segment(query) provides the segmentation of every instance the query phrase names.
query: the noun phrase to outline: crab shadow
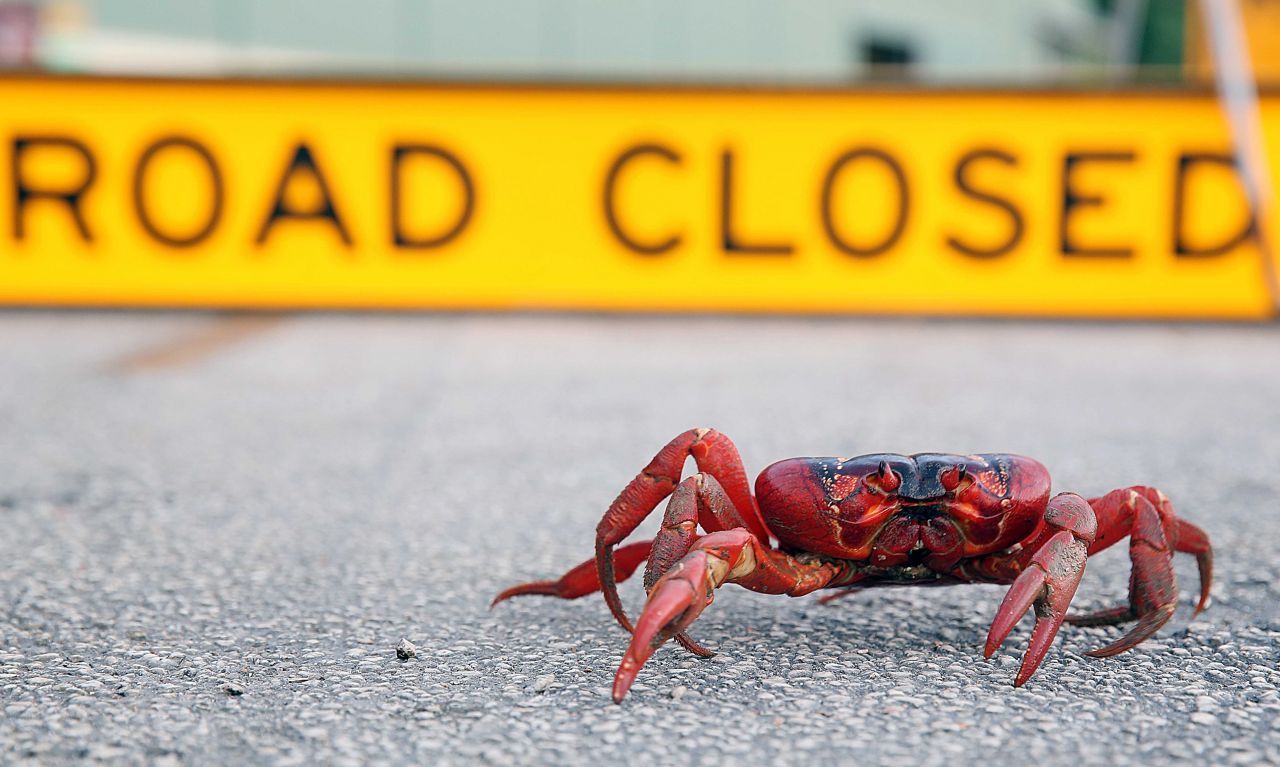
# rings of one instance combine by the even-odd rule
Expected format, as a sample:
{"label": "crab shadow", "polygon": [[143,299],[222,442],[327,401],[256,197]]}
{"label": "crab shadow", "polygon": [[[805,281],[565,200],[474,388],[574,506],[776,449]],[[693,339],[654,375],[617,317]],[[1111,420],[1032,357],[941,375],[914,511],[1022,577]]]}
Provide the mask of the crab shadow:
{"label": "crab shadow", "polygon": [[715,635],[723,636],[722,647],[739,644],[754,645],[774,640],[781,634],[790,649],[803,650],[818,656],[855,651],[882,652],[892,648],[927,649],[941,645],[980,647],[1003,592],[997,587],[978,587],[944,594],[941,589],[884,589],[850,594],[824,605],[813,596],[779,605],[745,593],[721,600],[723,604],[712,620],[700,622],[693,627],[713,645]]}

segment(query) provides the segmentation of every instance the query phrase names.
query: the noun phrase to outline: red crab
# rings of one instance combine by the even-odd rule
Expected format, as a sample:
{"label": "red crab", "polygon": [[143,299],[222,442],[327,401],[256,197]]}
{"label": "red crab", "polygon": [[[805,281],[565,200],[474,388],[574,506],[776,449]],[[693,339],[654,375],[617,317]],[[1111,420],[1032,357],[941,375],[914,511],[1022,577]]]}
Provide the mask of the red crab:
{"label": "red crab", "polygon": [[[613,502],[597,527],[596,555],[556,580],[521,584],[500,593],[493,604],[517,595],[536,594],[572,599],[600,590],[617,621],[633,635],[614,679],[613,698],[620,703],[646,660],[670,637],[697,655],[710,656],[685,631],[713,599],[713,589],[731,581],[756,592],[800,596],[825,588],[860,589],[885,585],[1012,584],[996,613],[983,652],[989,659],[1032,605],[1036,623],[1013,685],[1020,686],[1037,670],[1063,621],[1086,626],[1137,622],[1121,639],[1087,654],[1103,658],[1128,650],[1152,635],[1173,616],[1178,594],[1172,562],[1174,551],[1196,555],[1201,585],[1197,614],[1208,601],[1212,574],[1212,550],[1206,533],[1176,516],[1167,498],[1153,487],[1122,488],[1088,501],[1070,492],[1050,497],[1050,474],[1037,460],[1015,455],[880,454],[848,458],[793,458],[770,465],[757,478],[753,497],[742,461],[729,438],[705,427],[682,433],[661,450]],[[1066,615],[1089,556],[1129,536],[1132,571],[1128,603],[1086,615]],[[648,559],[644,582],[649,598],[633,630],[615,587]],[[615,549],[666,496],[671,495],[661,529],[653,539]],[[680,480],[688,456],[693,456],[700,473]]]}

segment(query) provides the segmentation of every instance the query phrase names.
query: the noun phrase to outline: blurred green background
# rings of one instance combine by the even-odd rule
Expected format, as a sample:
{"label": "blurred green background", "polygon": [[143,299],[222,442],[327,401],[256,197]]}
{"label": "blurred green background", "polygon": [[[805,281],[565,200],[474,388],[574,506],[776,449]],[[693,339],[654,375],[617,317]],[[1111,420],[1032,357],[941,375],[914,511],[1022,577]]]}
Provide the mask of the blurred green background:
{"label": "blurred green background", "polygon": [[222,74],[268,70],[510,78],[818,81],[903,78],[934,83],[1153,80],[1178,80],[1185,72],[1188,4],[1177,0],[973,0],[967,2],[839,0],[656,0],[644,3],[579,0],[366,0],[358,4],[337,0],[52,0],[0,1],[0,44],[5,62],[64,71],[99,71],[165,74]]}

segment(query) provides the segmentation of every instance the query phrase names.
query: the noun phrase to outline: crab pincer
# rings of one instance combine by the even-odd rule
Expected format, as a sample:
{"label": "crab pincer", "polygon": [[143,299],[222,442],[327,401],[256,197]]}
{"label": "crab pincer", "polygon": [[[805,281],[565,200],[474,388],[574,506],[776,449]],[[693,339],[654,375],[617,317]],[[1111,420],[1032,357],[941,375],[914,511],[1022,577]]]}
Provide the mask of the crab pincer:
{"label": "crab pincer", "polygon": [[637,622],[629,645],[616,673],[611,695],[615,702],[621,702],[644,664],[660,646],[690,625],[713,599],[709,562],[706,551],[695,551],[666,573],[655,585]]}
{"label": "crab pincer", "polygon": [[613,701],[621,702],[643,665],[661,645],[673,637],[681,635],[714,599],[714,590],[732,578],[744,576],[749,578],[756,572],[758,541],[747,529],[737,529],[714,532],[697,539],[687,554],[663,573],[651,586],[647,600],[615,677],[613,688]]}
{"label": "crab pincer", "polygon": [[1034,554],[1027,565],[1017,577],[1004,598],[991,625],[983,655],[989,659],[1002,644],[1025,613],[1034,605],[1036,620],[1030,641],[1014,683],[1015,687],[1021,686],[1036,671],[1056,636],[1083,575],[1089,547],[1097,533],[1097,520],[1089,504],[1077,494],[1063,493],[1051,499],[1044,515],[1048,539],[1033,549]]}

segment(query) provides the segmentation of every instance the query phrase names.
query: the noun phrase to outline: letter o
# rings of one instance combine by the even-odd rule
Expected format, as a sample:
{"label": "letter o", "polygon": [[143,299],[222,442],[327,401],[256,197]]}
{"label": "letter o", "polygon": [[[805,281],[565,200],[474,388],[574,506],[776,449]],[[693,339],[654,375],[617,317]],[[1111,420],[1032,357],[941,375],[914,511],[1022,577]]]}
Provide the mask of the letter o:
{"label": "letter o", "polygon": [[[890,249],[899,239],[905,230],[909,211],[909,200],[908,183],[905,173],[899,163],[885,151],[870,147],[862,147],[845,152],[833,162],[824,179],[821,197],[821,212],[823,225],[828,238],[839,250],[848,255],[863,258],[876,256]],[[883,163],[893,174],[898,190],[898,215],[892,231],[883,241],[869,246],[862,246],[851,243],[838,232],[835,226],[832,204],[836,179],[845,166],[862,159],[872,159]]]}
{"label": "letter o", "polygon": [[[214,158],[206,147],[193,139],[182,136],[167,136],[152,142],[141,154],[135,167],[133,186],[134,207],[140,223],[150,236],[160,242],[173,247],[189,247],[197,244],[209,236],[220,221],[224,202],[224,189],[221,174]],[[213,204],[207,222],[191,236],[179,236],[166,233],[158,228],[147,210],[144,193],[145,177],[149,165],[156,155],[163,150],[180,146],[193,152],[203,160],[208,167],[213,189]]]}

